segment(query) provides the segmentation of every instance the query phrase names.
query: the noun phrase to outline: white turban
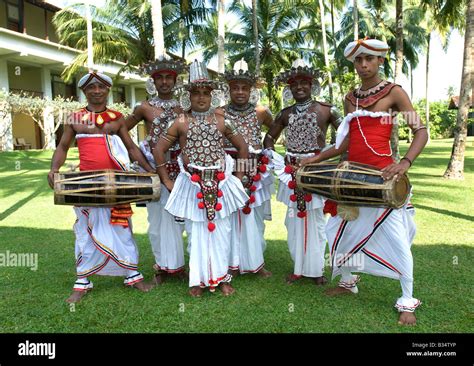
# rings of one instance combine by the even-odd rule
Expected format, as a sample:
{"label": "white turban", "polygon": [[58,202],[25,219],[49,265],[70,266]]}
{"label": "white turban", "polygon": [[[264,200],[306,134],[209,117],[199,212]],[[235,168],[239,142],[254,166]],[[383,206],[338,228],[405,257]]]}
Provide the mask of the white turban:
{"label": "white turban", "polygon": [[89,72],[89,73],[85,75],[79,80],[78,85],[79,88],[84,89],[90,84],[93,83],[100,83],[104,85],[109,88],[112,86],[112,79],[108,76],[104,74],[100,73],[93,72]]}
{"label": "white turban", "polygon": [[355,58],[362,53],[378,56],[385,57],[389,47],[385,42],[379,40],[373,39],[359,39],[359,40],[351,42],[347,45],[344,51],[344,56],[353,63]]}

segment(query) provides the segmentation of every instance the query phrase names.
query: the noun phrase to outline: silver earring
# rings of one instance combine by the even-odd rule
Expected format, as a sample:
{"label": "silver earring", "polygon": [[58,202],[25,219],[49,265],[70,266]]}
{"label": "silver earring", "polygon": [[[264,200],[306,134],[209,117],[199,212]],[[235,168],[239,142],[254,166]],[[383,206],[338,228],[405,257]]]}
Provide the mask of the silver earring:
{"label": "silver earring", "polygon": [[253,87],[251,89],[250,96],[249,100],[250,104],[257,105],[260,99],[260,94],[257,88]]}
{"label": "silver earring", "polygon": [[290,86],[285,86],[282,93],[283,103],[285,105],[289,105],[293,98],[293,95],[289,87]]}
{"label": "silver earring", "polygon": [[192,108],[191,107],[190,92],[188,91],[184,91],[182,95],[181,93],[180,100],[180,104],[181,108],[185,111],[187,111]]}
{"label": "silver earring", "polygon": [[313,97],[317,97],[320,94],[321,90],[321,86],[319,82],[318,81],[314,81],[311,88],[311,94]]}
{"label": "silver earring", "polygon": [[150,77],[150,78],[147,79],[146,84],[146,90],[149,95],[153,96],[157,94],[156,85],[155,87],[154,79]]}
{"label": "silver earring", "polygon": [[221,91],[217,90],[212,90],[211,93],[211,108],[214,109],[219,107],[220,106],[222,97],[221,96]]}

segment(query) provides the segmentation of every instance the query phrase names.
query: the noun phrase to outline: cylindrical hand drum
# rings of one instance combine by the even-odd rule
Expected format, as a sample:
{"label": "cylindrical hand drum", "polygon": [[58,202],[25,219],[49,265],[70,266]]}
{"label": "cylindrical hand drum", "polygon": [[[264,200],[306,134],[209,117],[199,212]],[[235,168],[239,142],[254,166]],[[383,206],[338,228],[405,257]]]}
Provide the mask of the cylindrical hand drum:
{"label": "cylindrical hand drum", "polygon": [[55,173],[54,190],[54,203],[58,205],[99,206],[106,207],[135,202],[152,201],[157,201],[160,197],[160,181],[158,175],[149,173],[141,173],[112,170],[95,170],[91,171]]}
{"label": "cylindrical hand drum", "polygon": [[397,183],[394,178],[385,182],[381,176],[382,172],[377,167],[348,161],[338,163],[329,163],[309,164],[298,169],[296,176],[297,186],[307,192],[321,195],[337,202],[349,205],[364,206],[400,208],[407,202],[410,191],[410,184],[407,176],[403,175]]}

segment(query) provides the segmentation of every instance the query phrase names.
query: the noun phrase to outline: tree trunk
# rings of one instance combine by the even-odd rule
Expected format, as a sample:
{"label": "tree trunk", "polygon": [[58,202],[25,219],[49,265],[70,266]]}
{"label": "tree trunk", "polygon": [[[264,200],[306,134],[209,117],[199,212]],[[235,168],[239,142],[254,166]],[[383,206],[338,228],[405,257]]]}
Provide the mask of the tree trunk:
{"label": "tree trunk", "polygon": [[151,10],[153,31],[154,45],[154,55],[156,60],[161,54],[162,56],[165,52],[164,42],[163,27],[161,6],[161,0],[151,0]]}
{"label": "tree trunk", "polygon": [[353,11],[354,29],[354,40],[356,40],[359,38],[358,35],[359,34],[358,27],[358,15],[357,0],[353,0]]}
{"label": "tree trunk", "polygon": [[427,43],[426,65],[426,71],[425,92],[426,105],[425,108],[425,121],[427,129],[428,137],[428,144],[430,141],[430,125],[429,121],[430,115],[429,91],[429,73],[430,49],[431,33],[428,34]]}
{"label": "tree trunk", "polygon": [[93,51],[93,37],[92,20],[90,8],[90,4],[86,2],[85,4],[86,10],[87,35],[87,50],[88,54],[87,61],[89,72],[91,72],[94,70]]}
{"label": "tree trunk", "polygon": [[444,178],[451,179],[464,179],[464,165],[465,147],[467,136],[467,119],[470,106],[472,102],[472,92],[473,62],[472,58],[474,39],[474,0],[469,0],[467,9],[466,20],[465,45],[464,49],[463,68],[460,95],[456,126],[454,134],[454,139],[451,157],[447,168],[444,174]]}
{"label": "tree trunk", "polygon": [[[403,57],[403,0],[396,0],[396,49],[395,70],[395,74],[394,78],[395,83],[400,84],[400,80],[402,75]],[[391,146],[393,154],[393,158],[398,162],[400,157],[399,154],[399,125],[397,121],[393,126],[391,136]]]}
{"label": "tree trunk", "polygon": [[331,71],[329,67],[329,63],[328,50],[326,34],[325,18],[325,14],[323,0],[319,0],[320,15],[321,19],[322,40],[323,52],[324,56],[325,66],[327,70],[328,78],[329,96],[331,104],[333,101],[333,91],[332,78]]}
{"label": "tree trunk", "polygon": [[224,0],[219,0],[217,5],[218,9],[218,37],[217,42],[218,50],[217,54],[218,58],[218,72],[222,74],[225,70],[225,47],[224,49],[225,41],[225,26],[224,22],[225,10]]}
{"label": "tree trunk", "polygon": [[260,73],[260,61],[259,40],[258,24],[257,13],[257,7],[256,0],[252,0],[252,16],[253,24],[254,36],[255,58],[255,71],[257,78],[259,77]]}
{"label": "tree trunk", "polygon": [[[410,100],[413,100],[413,79],[413,71],[411,63],[410,65]],[[408,128],[408,130],[407,143],[411,143],[412,139],[412,133],[411,128]]]}
{"label": "tree trunk", "polygon": [[268,99],[269,103],[268,107],[271,111],[274,104],[274,102],[273,78],[271,74],[272,73],[266,72],[265,74],[265,78],[267,90]]}

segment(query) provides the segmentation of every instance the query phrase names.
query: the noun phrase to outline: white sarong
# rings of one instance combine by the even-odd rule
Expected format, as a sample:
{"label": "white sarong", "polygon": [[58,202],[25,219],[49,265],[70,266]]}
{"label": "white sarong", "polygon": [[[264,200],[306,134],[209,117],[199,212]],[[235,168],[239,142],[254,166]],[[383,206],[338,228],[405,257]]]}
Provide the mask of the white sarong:
{"label": "white sarong", "polygon": [[[184,225],[176,221],[174,216],[170,214],[165,209],[166,204],[170,194],[167,188],[161,183],[161,193],[159,201],[147,203],[148,219],[149,226],[148,229],[148,234],[154,256],[155,257],[156,269],[170,273],[176,273],[183,270],[185,264],[183,244],[183,237]],[[148,142],[145,139],[140,145],[140,149],[144,154],[151,166],[155,168],[156,164]]]}
{"label": "white sarong", "polygon": [[[283,157],[274,151],[272,153],[275,172],[279,180],[279,184],[277,196],[277,200],[283,203],[288,207],[285,219],[285,225],[287,229],[287,241],[291,257],[294,262],[294,275],[314,278],[323,276],[324,266],[324,258],[326,245],[325,222],[323,211],[324,201],[323,197],[312,193],[310,202],[306,202],[306,216],[302,218],[298,217],[297,202],[290,201],[290,196],[295,192],[288,187],[288,183],[293,179],[291,175],[285,172],[285,162]],[[304,158],[314,156],[314,154],[296,154],[288,153],[288,155]]]}
{"label": "white sarong", "polygon": [[[266,243],[264,237],[265,225],[264,220],[271,220],[271,205],[270,207],[271,196],[274,191],[274,178],[272,173],[273,165],[271,161],[267,165],[267,170],[263,173],[259,172],[261,179],[253,184],[256,189],[252,194],[255,198],[255,202],[250,204],[250,213],[246,214],[240,209],[231,215],[231,246],[229,264],[229,268],[233,270],[239,270],[240,274],[251,273],[256,273],[264,267],[264,252],[266,248]],[[251,147],[249,147],[251,153],[260,154],[262,150],[256,150]]]}
{"label": "white sarong", "polygon": [[[219,183],[219,188],[223,194],[217,201],[222,204],[222,209],[216,212],[215,220],[211,221],[215,224],[215,230],[211,232],[208,228],[208,221],[205,209],[199,209],[197,195],[200,190],[199,184],[191,181],[191,174],[184,168],[181,157],[178,158],[181,171],[177,178],[165,208],[172,215],[185,218],[185,224],[188,235],[188,249],[190,253],[189,268],[189,287],[199,286],[215,288],[221,282],[229,282],[231,278],[228,274],[230,247],[230,235],[231,227],[230,216],[240,208],[244,206],[248,198],[239,179],[232,175],[234,160],[226,154],[225,179]],[[189,165],[197,170],[199,167]]]}
{"label": "white sarong", "polygon": [[397,300],[395,307],[400,311],[414,311],[422,302],[412,297],[413,287],[413,261],[411,247],[416,231],[414,220],[414,207],[409,203],[400,209],[359,207],[359,217],[352,221],[346,221],[337,215],[329,219],[326,230],[331,256],[331,261],[333,270],[332,277],[342,274],[340,286],[347,288],[356,293],[357,289],[358,276],[354,276],[351,272],[361,272],[400,280],[402,288],[402,296]]}

